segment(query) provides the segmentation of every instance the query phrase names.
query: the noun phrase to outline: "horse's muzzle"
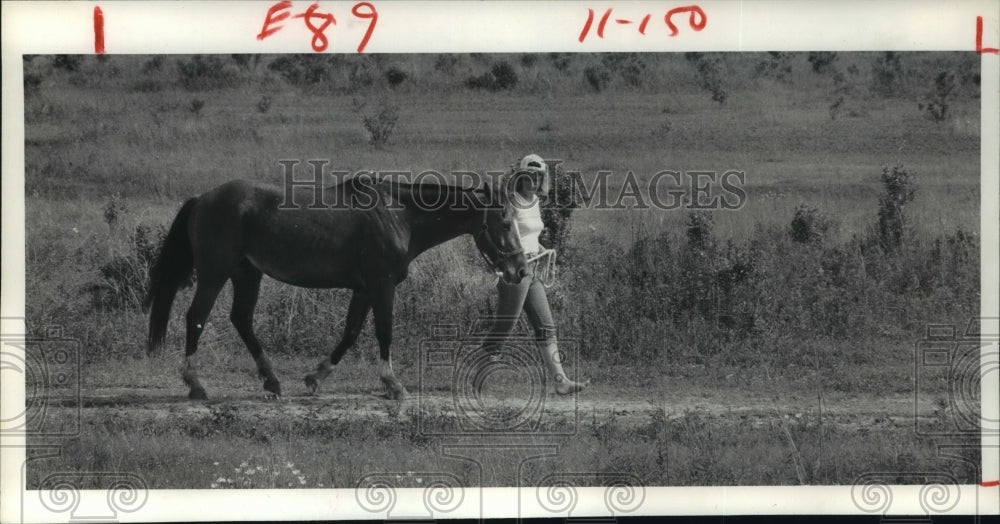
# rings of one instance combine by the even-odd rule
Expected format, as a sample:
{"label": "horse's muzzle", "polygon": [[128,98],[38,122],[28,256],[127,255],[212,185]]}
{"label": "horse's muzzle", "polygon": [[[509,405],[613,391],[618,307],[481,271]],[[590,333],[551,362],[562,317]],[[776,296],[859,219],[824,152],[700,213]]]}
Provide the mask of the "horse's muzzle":
{"label": "horse's muzzle", "polygon": [[505,284],[519,285],[525,278],[531,278],[532,274],[530,270],[526,267],[522,267],[515,271],[503,271],[501,274],[501,278]]}

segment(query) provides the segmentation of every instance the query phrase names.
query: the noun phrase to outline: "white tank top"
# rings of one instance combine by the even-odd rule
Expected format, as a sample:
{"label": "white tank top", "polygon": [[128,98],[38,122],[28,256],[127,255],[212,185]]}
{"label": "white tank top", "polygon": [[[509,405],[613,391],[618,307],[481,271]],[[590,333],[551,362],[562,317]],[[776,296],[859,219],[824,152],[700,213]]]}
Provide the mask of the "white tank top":
{"label": "white tank top", "polygon": [[529,200],[516,193],[511,196],[515,202],[514,211],[514,217],[517,229],[520,236],[520,241],[525,254],[533,254],[541,251],[541,247],[539,243],[539,235],[544,228],[544,224],[541,218],[539,202],[538,197],[532,196]]}

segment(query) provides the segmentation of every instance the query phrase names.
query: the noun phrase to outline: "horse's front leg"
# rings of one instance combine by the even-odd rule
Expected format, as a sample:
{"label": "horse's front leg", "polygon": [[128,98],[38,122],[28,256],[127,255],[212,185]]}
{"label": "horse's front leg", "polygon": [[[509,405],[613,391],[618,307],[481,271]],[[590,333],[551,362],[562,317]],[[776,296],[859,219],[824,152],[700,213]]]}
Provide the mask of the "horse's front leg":
{"label": "horse's front leg", "polygon": [[343,335],[340,341],[333,351],[329,358],[322,359],[315,372],[307,375],[304,380],[310,394],[315,394],[321,383],[330,373],[334,365],[338,364],[348,349],[354,345],[362,329],[371,306],[366,293],[362,291],[354,291],[349,307]]}
{"label": "horse's front leg", "polygon": [[391,283],[384,283],[374,294],[372,305],[375,327],[375,333],[380,349],[379,376],[386,388],[390,399],[402,399],[406,397],[407,392],[403,385],[395,376],[392,369],[391,361],[392,321],[395,284]]}

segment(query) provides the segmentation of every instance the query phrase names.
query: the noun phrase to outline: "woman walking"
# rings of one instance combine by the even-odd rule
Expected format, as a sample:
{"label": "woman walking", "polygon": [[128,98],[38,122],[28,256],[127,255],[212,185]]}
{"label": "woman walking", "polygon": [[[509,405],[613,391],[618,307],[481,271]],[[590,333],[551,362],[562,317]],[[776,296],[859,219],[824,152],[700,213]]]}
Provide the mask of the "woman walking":
{"label": "woman walking", "polygon": [[556,392],[562,396],[582,390],[588,384],[571,381],[563,371],[556,335],[556,328],[546,295],[544,276],[539,271],[547,264],[551,264],[554,251],[542,247],[539,243],[539,236],[544,227],[540,212],[539,197],[548,197],[549,179],[547,166],[539,155],[531,154],[520,159],[506,176],[514,178],[508,181],[513,184],[512,201],[515,215],[514,220],[526,258],[529,262],[528,268],[533,271],[533,276],[515,284],[497,281],[498,303],[493,324],[483,343],[487,350],[493,350],[508,337],[523,310],[534,332],[535,343],[541,354],[548,377],[554,381]]}

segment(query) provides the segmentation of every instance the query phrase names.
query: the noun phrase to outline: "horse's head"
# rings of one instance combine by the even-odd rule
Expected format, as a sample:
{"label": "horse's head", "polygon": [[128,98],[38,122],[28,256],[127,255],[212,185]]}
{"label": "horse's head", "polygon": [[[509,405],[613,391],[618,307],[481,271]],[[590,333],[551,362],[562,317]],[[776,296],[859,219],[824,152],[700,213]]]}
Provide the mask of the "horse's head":
{"label": "horse's head", "polygon": [[482,224],[473,236],[480,253],[494,271],[499,271],[504,282],[516,284],[529,275],[526,261],[514,220],[513,211],[505,188],[492,188],[488,185],[483,189],[489,201],[484,205]]}

